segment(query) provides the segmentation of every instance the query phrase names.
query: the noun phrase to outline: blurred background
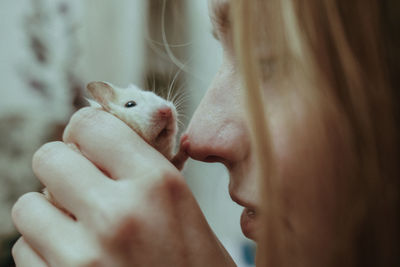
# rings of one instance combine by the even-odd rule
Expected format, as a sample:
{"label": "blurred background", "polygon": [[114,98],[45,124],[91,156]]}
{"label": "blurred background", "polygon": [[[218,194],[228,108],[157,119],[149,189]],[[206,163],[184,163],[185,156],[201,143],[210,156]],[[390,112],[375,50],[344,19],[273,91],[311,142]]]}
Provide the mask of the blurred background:
{"label": "blurred background", "polygon": [[[35,150],[45,142],[60,139],[64,127],[72,113],[84,105],[85,85],[91,81],[108,81],[120,87],[133,83],[147,89],[155,88],[158,94],[163,95],[169,87],[176,93],[183,95],[184,102],[180,109],[180,133],[184,130],[218,68],[222,57],[219,45],[212,37],[208,13],[207,0],[192,1],[186,0],[32,0],[26,1],[2,0],[0,4],[0,15],[2,19],[0,25],[0,75],[1,79],[0,92],[0,266],[14,266],[10,254],[10,249],[18,236],[11,222],[10,211],[13,204],[19,196],[26,192],[40,190],[41,186],[34,177],[31,168],[31,158]],[[254,245],[242,235],[239,224],[241,208],[230,200],[228,193],[228,175],[222,164],[207,164],[189,160],[183,171],[186,179],[213,229],[239,266],[253,266]]]}

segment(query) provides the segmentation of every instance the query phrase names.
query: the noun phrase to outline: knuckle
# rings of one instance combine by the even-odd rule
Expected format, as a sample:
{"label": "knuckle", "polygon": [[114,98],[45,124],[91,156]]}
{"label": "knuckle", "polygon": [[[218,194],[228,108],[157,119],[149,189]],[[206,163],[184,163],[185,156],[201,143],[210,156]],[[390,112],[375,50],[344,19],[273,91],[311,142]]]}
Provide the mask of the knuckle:
{"label": "knuckle", "polygon": [[34,172],[38,171],[44,166],[48,164],[49,164],[50,160],[54,158],[54,156],[58,154],[59,150],[64,145],[63,143],[59,141],[55,141],[55,142],[46,143],[35,152],[32,159],[32,167]]}
{"label": "knuckle", "polygon": [[20,249],[22,245],[23,240],[21,236],[14,244],[11,249],[11,254],[14,259],[18,257]]}
{"label": "knuckle", "polygon": [[[121,195],[114,195],[104,190],[89,190],[85,197],[85,204],[92,212],[88,215],[93,225],[99,233],[106,233],[110,232],[110,229],[114,229],[120,224],[124,221],[127,216],[133,216],[132,203],[129,201],[130,197],[122,193],[127,198],[121,197]],[[109,191],[116,192],[111,190]]]}
{"label": "knuckle", "polygon": [[160,180],[167,182],[171,180],[171,181],[178,180],[184,180],[180,172],[175,168],[168,162],[165,163],[167,164],[160,164],[158,168],[155,171],[157,172],[155,173],[157,177],[160,177]]}
{"label": "knuckle", "polygon": [[63,139],[65,141],[73,141],[75,137],[79,132],[77,131],[81,131],[86,129],[86,127],[91,127],[96,119],[97,116],[102,113],[100,112],[94,108],[88,107],[86,107],[79,110],[73,114],[64,132]]}
{"label": "knuckle", "polygon": [[169,199],[174,200],[180,195],[188,190],[188,186],[183,178],[180,173],[173,170],[167,170],[162,173],[160,177],[152,186],[150,192],[150,196],[158,195],[163,196],[167,196]]}
{"label": "knuckle", "polygon": [[100,259],[94,258],[96,259],[91,259],[86,261],[86,262],[81,265],[76,265],[74,266],[89,267],[101,267],[106,266],[102,260],[102,259],[98,258]]}
{"label": "knuckle", "polygon": [[68,239],[68,242],[59,250],[57,254],[57,258],[52,258],[51,266],[60,266],[83,267],[90,267],[109,266],[102,263],[103,255],[102,245],[98,242],[97,238],[91,238],[90,235],[87,235],[87,228],[81,225],[75,228],[77,236],[76,236],[81,242],[74,243],[74,239]]}
{"label": "knuckle", "polygon": [[166,189],[170,196],[172,200],[177,200],[179,196],[188,191],[188,185],[180,174],[178,175],[168,175],[164,178],[165,182],[164,181]]}
{"label": "knuckle", "polygon": [[35,192],[30,192],[21,196],[15,203],[12,208],[11,212],[12,218],[14,222],[18,222],[21,219],[22,215],[26,209],[30,209],[28,208],[37,200],[39,193]]}
{"label": "knuckle", "polygon": [[130,209],[131,205],[125,203],[117,207],[108,205],[102,205],[96,212],[92,213],[90,218],[93,229],[97,234],[102,243],[109,248],[115,248],[117,247],[122,248],[132,242],[142,232],[144,225],[146,225],[143,215],[140,211]]}
{"label": "knuckle", "polygon": [[110,230],[102,233],[101,236],[102,243],[104,247],[113,252],[118,253],[122,251],[133,251],[132,246],[145,235],[148,234],[146,227],[148,225],[145,220],[141,220],[138,216],[124,216],[119,219],[113,226],[111,232]]}
{"label": "knuckle", "polygon": [[[75,252],[72,253],[69,253],[60,259],[59,258],[59,262],[64,264],[68,263],[67,266],[85,267],[88,266],[99,266],[97,265],[92,265],[89,263],[97,261],[93,259],[94,260],[89,259],[89,256],[87,255],[84,256],[79,253]],[[54,264],[54,266],[58,266],[58,264]]]}
{"label": "knuckle", "polygon": [[68,257],[65,262],[70,262],[71,267],[72,266],[83,267],[95,267],[104,266],[100,264],[102,261],[100,255],[98,254],[85,253],[85,255],[82,254],[77,252],[75,255],[71,256]]}
{"label": "knuckle", "polygon": [[163,174],[163,183],[166,188],[169,189],[172,187],[178,187],[178,188],[186,186],[186,184],[182,176],[174,171],[168,171]]}
{"label": "knuckle", "polygon": [[120,208],[120,202],[117,196],[111,194],[107,190],[107,188],[95,188],[97,189],[88,190],[84,197],[85,205],[91,210],[97,213],[99,217],[107,218],[108,216],[113,217],[112,213]]}

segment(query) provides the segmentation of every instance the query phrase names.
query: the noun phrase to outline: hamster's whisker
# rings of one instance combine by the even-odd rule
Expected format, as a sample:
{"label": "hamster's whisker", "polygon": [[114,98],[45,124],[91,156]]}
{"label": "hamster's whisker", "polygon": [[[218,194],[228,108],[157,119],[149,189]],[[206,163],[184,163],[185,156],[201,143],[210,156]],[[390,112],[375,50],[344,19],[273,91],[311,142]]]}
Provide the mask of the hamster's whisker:
{"label": "hamster's whisker", "polygon": [[180,120],[177,120],[178,128],[182,128],[180,129],[185,128],[185,124]]}
{"label": "hamster's whisker", "polygon": [[[188,121],[188,116],[186,116],[183,115],[178,117],[180,119],[176,119],[183,123],[183,119],[184,121]],[[183,118],[180,118],[181,117]]]}
{"label": "hamster's whisker", "polygon": [[179,99],[183,97],[186,97],[190,95],[185,91],[179,92],[177,91],[171,101],[174,102]]}
{"label": "hamster's whisker", "polygon": [[185,100],[189,98],[189,94],[185,91],[182,91],[182,93],[177,92],[171,101],[171,102],[175,104],[176,103],[182,99],[186,99]]}
{"label": "hamster's whisker", "polygon": [[182,69],[179,69],[175,74],[171,82],[168,87],[168,95],[167,100],[171,99],[170,98],[170,95],[173,90],[175,85],[177,81],[178,76],[179,76],[182,71]]}
{"label": "hamster's whisker", "polygon": [[181,94],[180,94],[173,99],[175,101],[173,101],[174,103],[184,100],[182,99],[186,100],[189,99],[189,94],[183,94],[185,93]]}
{"label": "hamster's whisker", "polygon": [[179,100],[173,103],[176,107],[183,105],[186,105],[188,102],[189,98],[187,97],[185,98],[179,99]]}
{"label": "hamster's whisker", "polygon": [[188,105],[178,105],[180,106],[175,106],[176,110],[178,111],[182,111],[182,112],[186,110],[187,106]]}

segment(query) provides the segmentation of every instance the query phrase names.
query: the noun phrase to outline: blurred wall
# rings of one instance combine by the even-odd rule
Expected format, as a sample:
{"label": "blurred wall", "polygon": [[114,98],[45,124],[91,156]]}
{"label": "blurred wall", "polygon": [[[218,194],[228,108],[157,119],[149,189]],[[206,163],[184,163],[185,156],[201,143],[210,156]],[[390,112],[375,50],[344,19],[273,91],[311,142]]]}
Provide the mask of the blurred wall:
{"label": "blurred wall", "polygon": [[80,64],[80,70],[82,78],[85,83],[89,81],[108,81],[117,85],[125,86],[131,83],[142,85],[144,72],[145,40],[147,5],[148,2],[144,0],[120,0],[116,1],[104,0],[83,0],[84,15],[83,13],[79,35],[82,46]]}
{"label": "blurred wall", "polygon": [[79,93],[79,76],[76,72],[78,58],[79,44],[76,30],[80,21],[81,5],[79,0],[64,1],[60,0],[37,0],[25,1],[1,0],[0,5],[0,14],[2,21],[0,25],[0,73],[1,77],[0,92],[0,266],[13,266],[10,254],[10,247],[17,237],[10,216],[12,205],[21,194],[30,191],[38,190],[40,186],[31,169],[31,159],[34,152],[46,141],[57,139],[61,128],[74,110],[74,100]]}
{"label": "blurred wall", "polygon": [[55,137],[58,125],[65,123],[73,110],[73,101],[76,91],[77,78],[75,70],[78,59],[77,55],[78,45],[75,28],[79,19],[79,5],[77,1],[49,1],[39,0],[25,1],[23,5],[11,0],[2,0],[0,4],[0,15],[2,19],[0,26],[0,73],[1,77],[0,92],[0,238],[11,233],[14,229],[11,223],[10,216],[11,206],[18,196],[25,192],[38,189],[39,182],[34,178],[31,169],[31,160],[33,152],[45,141]]}

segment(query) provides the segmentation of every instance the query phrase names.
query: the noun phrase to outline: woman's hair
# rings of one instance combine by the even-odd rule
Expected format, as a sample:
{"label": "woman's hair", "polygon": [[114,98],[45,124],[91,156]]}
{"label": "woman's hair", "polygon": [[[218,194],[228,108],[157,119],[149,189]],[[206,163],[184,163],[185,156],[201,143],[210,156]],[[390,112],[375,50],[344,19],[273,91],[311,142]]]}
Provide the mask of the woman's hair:
{"label": "woman's hair", "polygon": [[[343,200],[338,205],[340,212],[335,225],[336,238],[326,249],[333,248],[324,266],[400,266],[399,201],[399,117],[397,88],[400,80],[400,40],[400,2],[396,0],[315,0],[302,1],[290,0],[234,0],[231,7],[235,47],[241,66],[243,80],[247,92],[248,106],[260,169],[263,203],[262,218],[264,231],[259,243],[257,262],[261,266],[311,266],[312,262],[298,257],[289,250],[295,246],[279,220],[281,214],[286,211],[281,210],[276,179],[271,179],[275,172],[272,164],[262,164],[266,161],[273,162],[269,132],[269,120],[264,115],[262,99],[262,77],[266,76],[278,92],[281,87],[290,87],[290,81],[295,82],[299,94],[324,106],[334,105],[340,114],[340,121],[350,132],[346,142],[355,163],[346,172],[346,185],[342,194]],[[262,58],[258,53],[261,47],[267,58]]]}

